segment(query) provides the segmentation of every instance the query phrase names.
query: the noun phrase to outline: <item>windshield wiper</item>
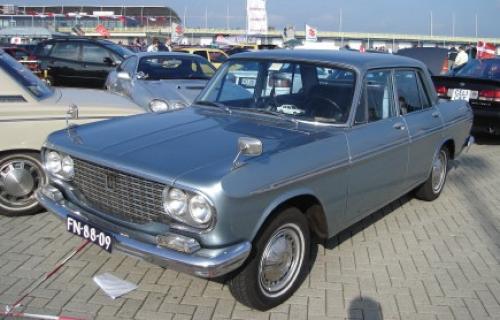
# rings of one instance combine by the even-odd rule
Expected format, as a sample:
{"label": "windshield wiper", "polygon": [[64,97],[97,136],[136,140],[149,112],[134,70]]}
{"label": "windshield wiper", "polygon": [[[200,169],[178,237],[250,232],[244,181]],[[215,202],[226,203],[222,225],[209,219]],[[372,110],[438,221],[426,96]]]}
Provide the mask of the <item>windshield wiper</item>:
{"label": "windshield wiper", "polygon": [[212,101],[204,100],[199,100],[194,102],[194,104],[196,104],[206,106],[215,107],[221,109],[222,109],[230,114],[231,114],[231,111],[229,107],[221,103]]}
{"label": "windshield wiper", "polygon": [[263,114],[270,115],[277,117],[283,120],[291,122],[297,124],[298,122],[298,120],[294,118],[287,116],[282,113],[266,109],[258,108],[238,108],[239,110],[252,112],[259,113]]}

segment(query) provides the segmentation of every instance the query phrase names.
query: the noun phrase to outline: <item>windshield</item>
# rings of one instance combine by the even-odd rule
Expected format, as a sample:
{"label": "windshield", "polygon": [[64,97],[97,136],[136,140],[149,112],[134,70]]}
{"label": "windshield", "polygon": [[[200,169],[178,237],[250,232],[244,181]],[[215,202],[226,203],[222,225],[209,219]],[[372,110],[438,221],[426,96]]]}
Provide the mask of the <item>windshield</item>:
{"label": "windshield", "polygon": [[454,73],[457,76],[492,79],[500,80],[500,59],[486,59],[484,60],[472,60],[459,70]]}
{"label": "windshield", "polygon": [[207,62],[196,57],[182,56],[151,56],[149,57],[142,57],[138,65],[137,72],[140,79],[147,80],[178,79],[210,79],[215,72],[215,69]]}
{"label": "windshield", "polygon": [[0,53],[0,67],[17,82],[38,98],[41,99],[51,96],[53,94],[53,90],[37,77],[28,69],[6,53]]}
{"label": "windshield", "polygon": [[342,124],[346,123],[350,112],[355,85],[355,75],[353,71],[336,67],[283,61],[278,62],[257,60],[235,60],[225,64],[215,78],[198,98],[196,102],[200,105],[223,106],[230,109],[269,114],[301,120],[308,121]]}

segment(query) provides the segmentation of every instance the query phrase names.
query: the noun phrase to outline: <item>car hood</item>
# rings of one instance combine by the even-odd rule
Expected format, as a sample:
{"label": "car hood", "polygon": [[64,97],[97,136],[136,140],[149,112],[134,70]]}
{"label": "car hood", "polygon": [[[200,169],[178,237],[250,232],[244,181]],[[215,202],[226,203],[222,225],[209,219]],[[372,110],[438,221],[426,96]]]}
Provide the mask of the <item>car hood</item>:
{"label": "car hood", "polygon": [[325,137],[325,131],[313,126],[301,128],[298,124],[270,117],[260,115],[229,113],[219,110],[192,107],[178,111],[159,114],[148,114],[124,118],[117,118],[103,122],[86,125],[75,128],[70,135],[67,131],[60,131],[49,136],[48,145],[79,158],[150,179],[158,182],[171,184],[182,175],[210,166],[212,178],[220,178],[232,170],[232,165],[238,151],[238,137],[252,137],[260,139],[263,143],[263,154],[259,157],[244,159],[249,162],[269,159],[272,154],[308,143]]}
{"label": "car hood", "polygon": [[208,81],[209,80],[201,80],[197,79],[191,80],[173,79],[171,80],[159,80],[155,81],[147,80],[141,80],[140,85],[144,87],[149,93],[153,99],[162,99],[167,101],[174,100],[181,101],[190,105],[197,96],[204,88]]}
{"label": "car hood", "polygon": [[145,110],[127,98],[101,90],[73,88],[57,88],[52,99],[45,101],[45,103],[63,107],[67,109],[70,105],[74,104],[78,107],[79,117],[111,117],[116,116],[131,115],[145,112]]}

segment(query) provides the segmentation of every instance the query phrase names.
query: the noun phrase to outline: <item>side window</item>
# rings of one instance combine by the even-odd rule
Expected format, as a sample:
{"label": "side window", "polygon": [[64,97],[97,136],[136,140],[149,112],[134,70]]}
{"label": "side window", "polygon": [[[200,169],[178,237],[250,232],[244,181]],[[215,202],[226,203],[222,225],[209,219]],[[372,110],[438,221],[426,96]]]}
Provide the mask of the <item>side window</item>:
{"label": "side window", "polygon": [[409,70],[399,70],[395,72],[395,83],[397,88],[399,107],[402,114],[405,114],[413,112],[422,110],[423,106],[422,107],[421,97],[419,89],[419,79],[415,71]]}
{"label": "side window", "polygon": [[82,61],[92,63],[104,63],[104,59],[109,56],[109,55],[108,51],[104,48],[100,46],[92,44],[85,44],[83,45],[82,56]]}
{"label": "side window", "polygon": [[396,115],[394,104],[391,71],[388,70],[369,71],[364,78],[361,98],[356,111],[355,122],[359,124],[376,121],[389,118]]}
{"label": "side window", "polygon": [[205,51],[194,51],[193,53],[202,57],[208,60],[207,52]]}
{"label": "side window", "polygon": [[74,42],[60,42],[56,43],[52,51],[51,52],[51,57],[56,58],[58,58],[70,60],[78,60],[79,44],[80,43]]}
{"label": "side window", "polygon": [[432,104],[427,91],[424,84],[423,79],[421,74],[419,72],[418,80],[419,84],[419,88],[420,96],[422,103],[424,109],[432,107]]}

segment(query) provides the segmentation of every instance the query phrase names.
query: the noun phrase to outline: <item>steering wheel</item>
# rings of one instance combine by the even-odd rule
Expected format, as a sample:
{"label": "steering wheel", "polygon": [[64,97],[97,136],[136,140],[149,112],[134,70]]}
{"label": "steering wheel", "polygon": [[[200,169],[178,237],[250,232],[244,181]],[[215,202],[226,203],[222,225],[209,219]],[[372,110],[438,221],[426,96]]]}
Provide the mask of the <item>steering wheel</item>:
{"label": "steering wheel", "polygon": [[313,96],[310,101],[309,106],[310,111],[311,109],[311,116],[315,117],[332,118],[338,121],[339,117],[336,116],[342,117],[343,111],[338,104],[334,101],[326,97],[322,96]]}

